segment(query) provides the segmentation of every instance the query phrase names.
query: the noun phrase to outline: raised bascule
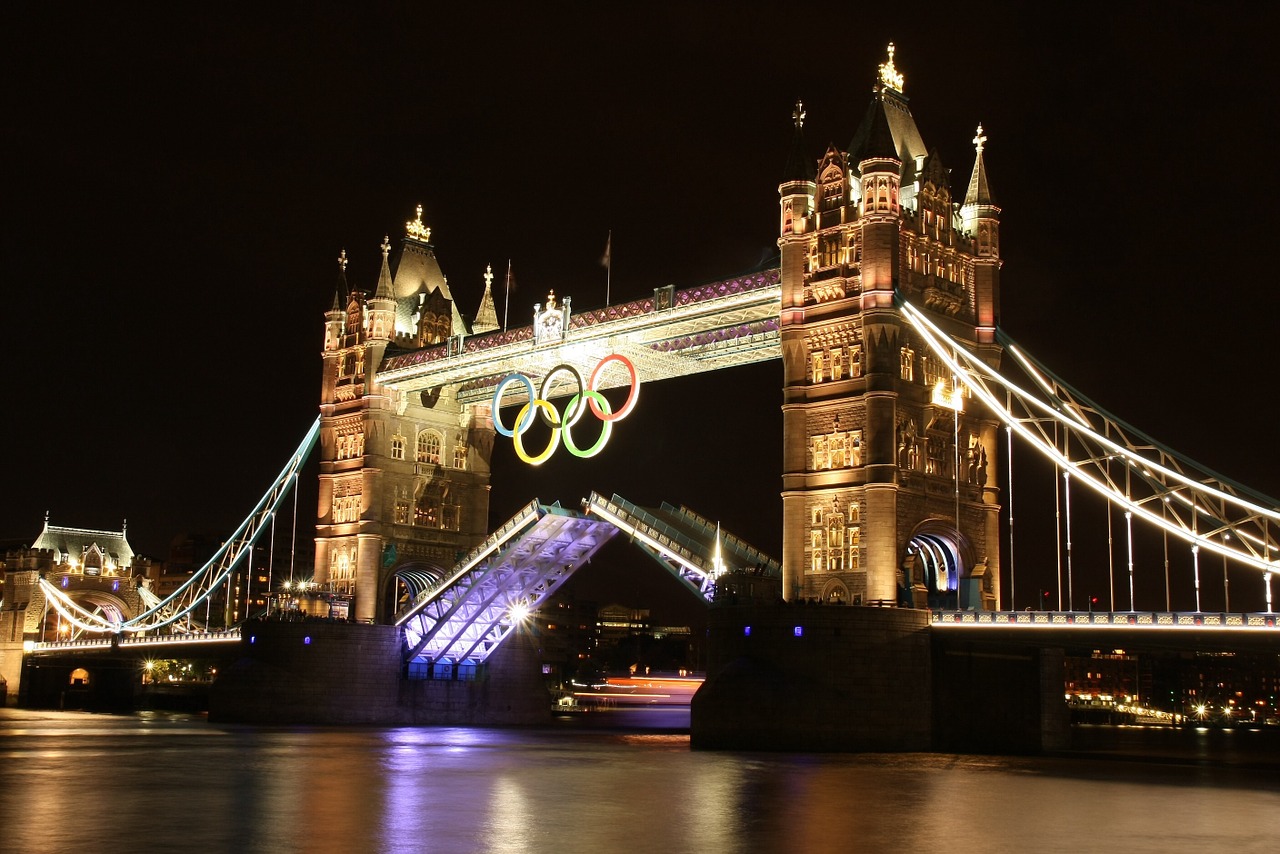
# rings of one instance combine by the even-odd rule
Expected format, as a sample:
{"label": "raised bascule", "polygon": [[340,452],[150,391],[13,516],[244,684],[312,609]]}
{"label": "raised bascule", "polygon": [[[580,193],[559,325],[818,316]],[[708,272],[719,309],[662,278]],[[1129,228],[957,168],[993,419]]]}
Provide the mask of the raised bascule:
{"label": "raised bascule", "polygon": [[[335,297],[325,319],[320,420],[240,530],[178,600],[97,618],[42,579],[31,598],[64,609],[89,631],[154,634],[197,606],[268,524],[315,440],[320,457],[314,580],[338,615],[393,631],[381,652],[404,680],[456,691],[516,633],[523,613],[540,605],[619,530],[709,603],[746,593],[738,571],[751,569],[750,600],[781,599],[797,608],[713,608],[709,678],[694,703],[695,741],[709,747],[769,742],[790,748],[911,749],[968,743],[957,732],[986,732],[995,748],[1051,743],[1055,659],[1014,629],[1276,628],[1269,580],[1280,567],[1276,502],[1199,467],[1103,411],[1014,344],[1000,328],[1000,211],[990,191],[980,124],[964,195],[952,197],[949,168],[921,140],[890,45],[864,116],[847,148],[829,147],[815,162],[805,146],[803,105],[795,104],[793,141],[779,188],[778,265],[693,288],[659,287],[642,300],[581,310],[553,291],[518,325],[499,324],[489,271],[470,323],[442,272],[420,207],[406,226],[393,273],[391,240],[383,239],[377,283],[367,290],[349,287],[342,252]],[[589,458],[604,447],[653,381],[775,359],[783,361],[782,554],[777,561],[687,507],[639,508],[620,496],[587,495],[577,508],[532,501],[494,531],[489,527],[494,441],[513,441],[518,459],[535,466],[557,453]],[[1078,616],[1071,582],[1070,545],[1056,613],[1013,613],[1001,566],[1002,455],[1015,437],[1044,454],[1062,474],[1070,544],[1070,489],[1077,482],[1124,512],[1129,610]],[[1153,523],[1188,544],[1195,559],[1197,613],[1138,612],[1134,596],[1132,522]],[[1266,587],[1266,614],[1202,615],[1199,606],[1199,556],[1203,551],[1257,571]],[[411,702],[382,685],[363,720],[441,721],[476,699],[419,690]],[[976,685],[997,684],[1011,720],[979,720],[932,713],[934,706],[965,706]],[[277,679],[240,682],[239,701],[280,688]],[[298,709],[331,701],[300,686]],[[800,603],[852,606],[804,610]],[[987,659],[1013,663],[998,674]]]}

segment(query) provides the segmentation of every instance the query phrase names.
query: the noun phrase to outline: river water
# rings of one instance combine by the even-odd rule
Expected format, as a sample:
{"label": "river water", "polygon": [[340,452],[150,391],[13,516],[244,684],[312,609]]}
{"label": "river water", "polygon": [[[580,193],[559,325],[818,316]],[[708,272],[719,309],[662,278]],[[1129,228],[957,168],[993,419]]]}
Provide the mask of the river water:
{"label": "river water", "polygon": [[680,713],[661,719],[578,717],[541,729],[248,727],[210,725],[203,717],[153,713],[120,716],[0,709],[0,851],[27,852],[568,852],[1029,852],[1280,852],[1280,764],[1275,733],[1146,731],[1100,728],[1083,734],[1090,757],[993,757],[935,754],[788,754],[691,751]]}

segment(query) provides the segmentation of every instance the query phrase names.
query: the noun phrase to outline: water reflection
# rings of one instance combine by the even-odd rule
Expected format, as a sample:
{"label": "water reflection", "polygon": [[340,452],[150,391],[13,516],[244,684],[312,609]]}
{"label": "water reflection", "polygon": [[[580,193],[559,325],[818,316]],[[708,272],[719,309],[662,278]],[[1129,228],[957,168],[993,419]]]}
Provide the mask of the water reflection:
{"label": "water reflection", "polygon": [[170,716],[109,717],[0,710],[0,802],[7,817],[4,848],[15,851],[456,852],[712,851],[717,852],[945,849],[952,851],[1207,850],[1272,851],[1280,832],[1280,776],[1273,762],[1209,765],[1170,755],[1157,762],[1134,759],[1135,746],[1108,742],[1124,759],[974,757],[931,754],[816,755],[691,752],[686,736],[662,732],[621,732],[575,726],[539,730],[212,727],[201,719]]}

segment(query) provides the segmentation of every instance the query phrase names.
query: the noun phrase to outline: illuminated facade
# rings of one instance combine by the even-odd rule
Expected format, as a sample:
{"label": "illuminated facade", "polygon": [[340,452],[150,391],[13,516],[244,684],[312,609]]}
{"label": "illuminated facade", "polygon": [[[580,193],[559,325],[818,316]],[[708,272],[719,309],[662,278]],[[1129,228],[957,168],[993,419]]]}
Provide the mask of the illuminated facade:
{"label": "illuminated facade", "polygon": [[909,328],[894,305],[895,289],[915,305],[927,308],[950,333],[969,343],[991,364],[999,363],[1000,349],[994,344],[999,292],[999,208],[992,202],[983,161],[984,136],[979,126],[974,167],[964,200],[952,201],[948,168],[924,144],[908,106],[891,45],[865,116],[847,151],[830,146],[814,167],[803,146],[803,108],[795,107],[795,140],[780,191],[781,322],[784,369],[784,593],[786,598],[869,604],[951,605],[989,609],[998,599],[997,423],[956,392],[954,378]]}
{"label": "illuminated facade", "polygon": [[323,592],[351,598],[349,613],[356,619],[385,621],[396,604],[396,570],[435,579],[488,533],[488,497],[493,428],[487,407],[459,403],[456,384],[409,392],[378,383],[375,373],[396,353],[435,345],[458,346],[466,334],[497,329],[488,273],[474,324],[466,326],[438,262],[419,208],[416,220],[408,222],[395,275],[390,271],[390,242],[383,240],[381,270],[373,293],[347,289],[345,251],[339,260],[339,283],[331,310],[326,314],[321,412],[319,504],[317,514],[315,581]]}
{"label": "illuminated facade", "polygon": [[[397,600],[395,577],[419,574],[427,587],[487,534],[489,459],[496,431],[516,442],[519,457],[535,465],[556,449],[524,447],[519,413],[494,422],[495,401],[561,417],[546,398],[629,385],[632,391],[619,413],[591,410],[599,420],[621,418],[642,382],[776,358],[784,360],[783,596],[840,603],[993,608],[998,600],[997,421],[958,389],[956,379],[895,306],[895,292],[923,309],[986,361],[998,364],[999,212],[987,187],[981,127],[975,139],[977,154],[964,201],[952,201],[948,168],[924,147],[890,51],[864,119],[847,151],[832,147],[814,164],[803,150],[803,112],[797,104],[795,145],[781,186],[780,269],[682,291],[657,287],[652,299],[572,313],[569,298],[549,294],[525,328],[498,331],[488,278],[474,328],[466,329],[420,217],[409,224],[394,277],[385,240],[381,274],[373,296],[346,290],[345,272],[326,324],[316,580],[324,590],[355,597],[355,618],[389,620]],[[585,438],[563,437],[568,452],[589,456]],[[596,377],[600,365],[616,363],[608,376]]]}
{"label": "illuminated facade", "polygon": [[143,609],[138,587],[152,586],[159,573],[159,564],[135,553],[127,541],[126,530],[110,531],[51,525],[47,515],[43,528],[30,547],[10,550],[4,556],[4,586],[0,598],[5,603],[0,615],[0,641],[18,641],[35,638],[53,640],[68,638],[73,627],[46,605],[46,598],[36,582],[41,578],[67,592],[82,606],[117,619],[132,617]]}

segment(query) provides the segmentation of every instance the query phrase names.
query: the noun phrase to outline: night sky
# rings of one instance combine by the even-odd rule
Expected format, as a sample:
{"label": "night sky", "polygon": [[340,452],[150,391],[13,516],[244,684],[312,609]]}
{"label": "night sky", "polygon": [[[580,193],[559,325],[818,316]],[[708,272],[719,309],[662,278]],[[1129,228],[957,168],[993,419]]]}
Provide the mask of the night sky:
{"label": "night sky", "polygon": [[[396,246],[418,203],[461,311],[474,313],[488,263],[500,278],[512,262],[511,325],[523,324],[550,287],[583,310],[606,302],[602,251],[612,231],[612,302],[733,276],[776,254],[777,189],[791,140],[793,102],[804,99],[811,156],[850,143],[890,40],[922,138],[952,170],[952,191],[962,197],[972,166],[975,125],[984,125],[988,174],[1002,214],[1002,326],[1027,349],[1115,414],[1216,471],[1277,496],[1274,252],[1280,182],[1273,155],[1280,68],[1266,4],[948,4],[944,7],[835,4],[481,5],[471,14],[400,3],[372,13],[315,3],[231,10],[21,4],[7,12],[3,208],[4,355],[9,368],[0,539],[34,539],[48,510],[54,524],[117,529],[125,518],[134,549],[163,558],[178,532],[228,533],[259,497],[317,414],[324,313],[333,299],[339,250],[347,249],[351,286],[373,289],[386,233]],[[596,461],[566,457],[532,471],[498,441],[492,499],[495,524],[532,497],[574,506],[593,489],[646,504],[683,502],[775,555],[780,553],[781,363],[645,386],[639,407]],[[1052,477],[1015,461],[1020,530],[1032,535],[1016,544],[1019,591],[1053,583]],[[1105,590],[1105,530],[1079,529],[1078,589]],[[656,570],[593,595],[640,599],[669,582]],[[1233,569],[1232,608],[1261,607],[1261,583]],[[310,543],[315,483],[302,490],[302,539]],[[1186,604],[1190,582],[1175,582],[1175,607]],[[1087,543],[1104,555],[1086,566]]]}

